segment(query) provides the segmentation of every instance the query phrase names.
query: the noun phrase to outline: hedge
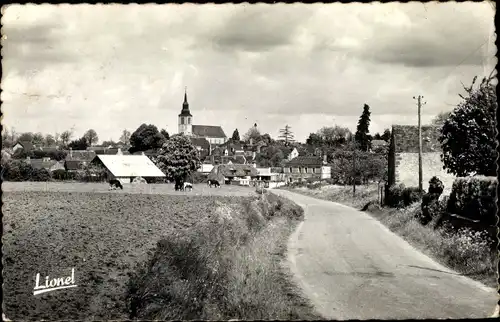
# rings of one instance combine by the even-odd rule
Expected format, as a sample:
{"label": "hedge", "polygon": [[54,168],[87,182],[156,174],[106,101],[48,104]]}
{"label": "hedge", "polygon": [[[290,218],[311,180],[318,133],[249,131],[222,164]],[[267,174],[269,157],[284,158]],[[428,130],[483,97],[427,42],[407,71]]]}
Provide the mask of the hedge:
{"label": "hedge", "polygon": [[489,225],[495,225],[497,221],[496,214],[496,191],[498,182],[496,177],[473,176],[475,177],[462,177],[458,178],[454,181],[448,204],[448,212],[456,214],[466,218],[479,221]]}
{"label": "hedge", "polygon": [[423,193],[418,187],[405,187],[403,183],[398,185],[393,185],[389,187],[386,186],[385,204],[390,207],[397,208],[403,208],[408,206],[415,202],[419,201],[422,197]]}

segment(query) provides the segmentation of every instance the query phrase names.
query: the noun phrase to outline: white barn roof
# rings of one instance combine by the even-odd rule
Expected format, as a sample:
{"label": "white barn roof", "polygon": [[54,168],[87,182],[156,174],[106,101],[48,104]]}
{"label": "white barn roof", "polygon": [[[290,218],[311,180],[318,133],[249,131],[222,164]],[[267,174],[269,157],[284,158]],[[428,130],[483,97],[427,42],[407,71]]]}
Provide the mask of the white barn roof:
{"label": "white barn roof", "polygon": [[165,175],[146,155],[97,155],[96,158],[99,158],[107,169],[116,177],[135,177],[139,176],[144,177],[165,177]]}

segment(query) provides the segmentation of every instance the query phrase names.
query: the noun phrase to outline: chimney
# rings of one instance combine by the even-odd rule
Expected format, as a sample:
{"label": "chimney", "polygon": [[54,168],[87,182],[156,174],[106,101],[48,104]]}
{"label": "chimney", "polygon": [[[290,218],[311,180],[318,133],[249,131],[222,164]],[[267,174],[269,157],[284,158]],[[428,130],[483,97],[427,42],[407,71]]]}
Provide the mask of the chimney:
{"label": "chimney", "polygon": [[70,146],[69,150],[70,148],[70,156],[72,159],[73,154],[72,153],[72,149]]}
{"label": "chimney", "polygon": [[323,162],[326,166],[327,162],[327,156],[325,153],[323,156]]}
{"label": "chimney", "polygon": [[253,138],[250,138],[249,141],[249,145],[252,146],[253,144]]}

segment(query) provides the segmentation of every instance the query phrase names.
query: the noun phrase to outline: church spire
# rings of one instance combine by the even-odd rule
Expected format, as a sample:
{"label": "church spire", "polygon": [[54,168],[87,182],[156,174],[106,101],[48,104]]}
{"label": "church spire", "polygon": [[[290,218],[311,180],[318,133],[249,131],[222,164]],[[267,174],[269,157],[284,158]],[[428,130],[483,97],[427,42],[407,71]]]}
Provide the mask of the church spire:
{"label": "church spire", "polygon": [[186,86],[185,91],[184,100],[182,109],[180,114],[178,115],[181,116],[192,116],[189,109],[189,104],[187,100],[187,88]]}

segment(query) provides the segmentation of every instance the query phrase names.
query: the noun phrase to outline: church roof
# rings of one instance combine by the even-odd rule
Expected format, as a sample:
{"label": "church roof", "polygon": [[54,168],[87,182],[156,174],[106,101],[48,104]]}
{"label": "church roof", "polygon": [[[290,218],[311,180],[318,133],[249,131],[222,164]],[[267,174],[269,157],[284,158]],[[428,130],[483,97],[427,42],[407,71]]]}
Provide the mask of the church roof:
{"label": "church roof", "polygon": [[197,136],[201,137],[218,138],[226,138],[226,136],[223,130],[220,126],[200,125],[193,125],[192,128],[192,133]]}
{"label": "church roof", "polygon": [[192,116],[189,109],[189,104],[187,100],[187,93],[185,92],[184,100],[182,109],[180,114],[178,115],[181,116]]}

